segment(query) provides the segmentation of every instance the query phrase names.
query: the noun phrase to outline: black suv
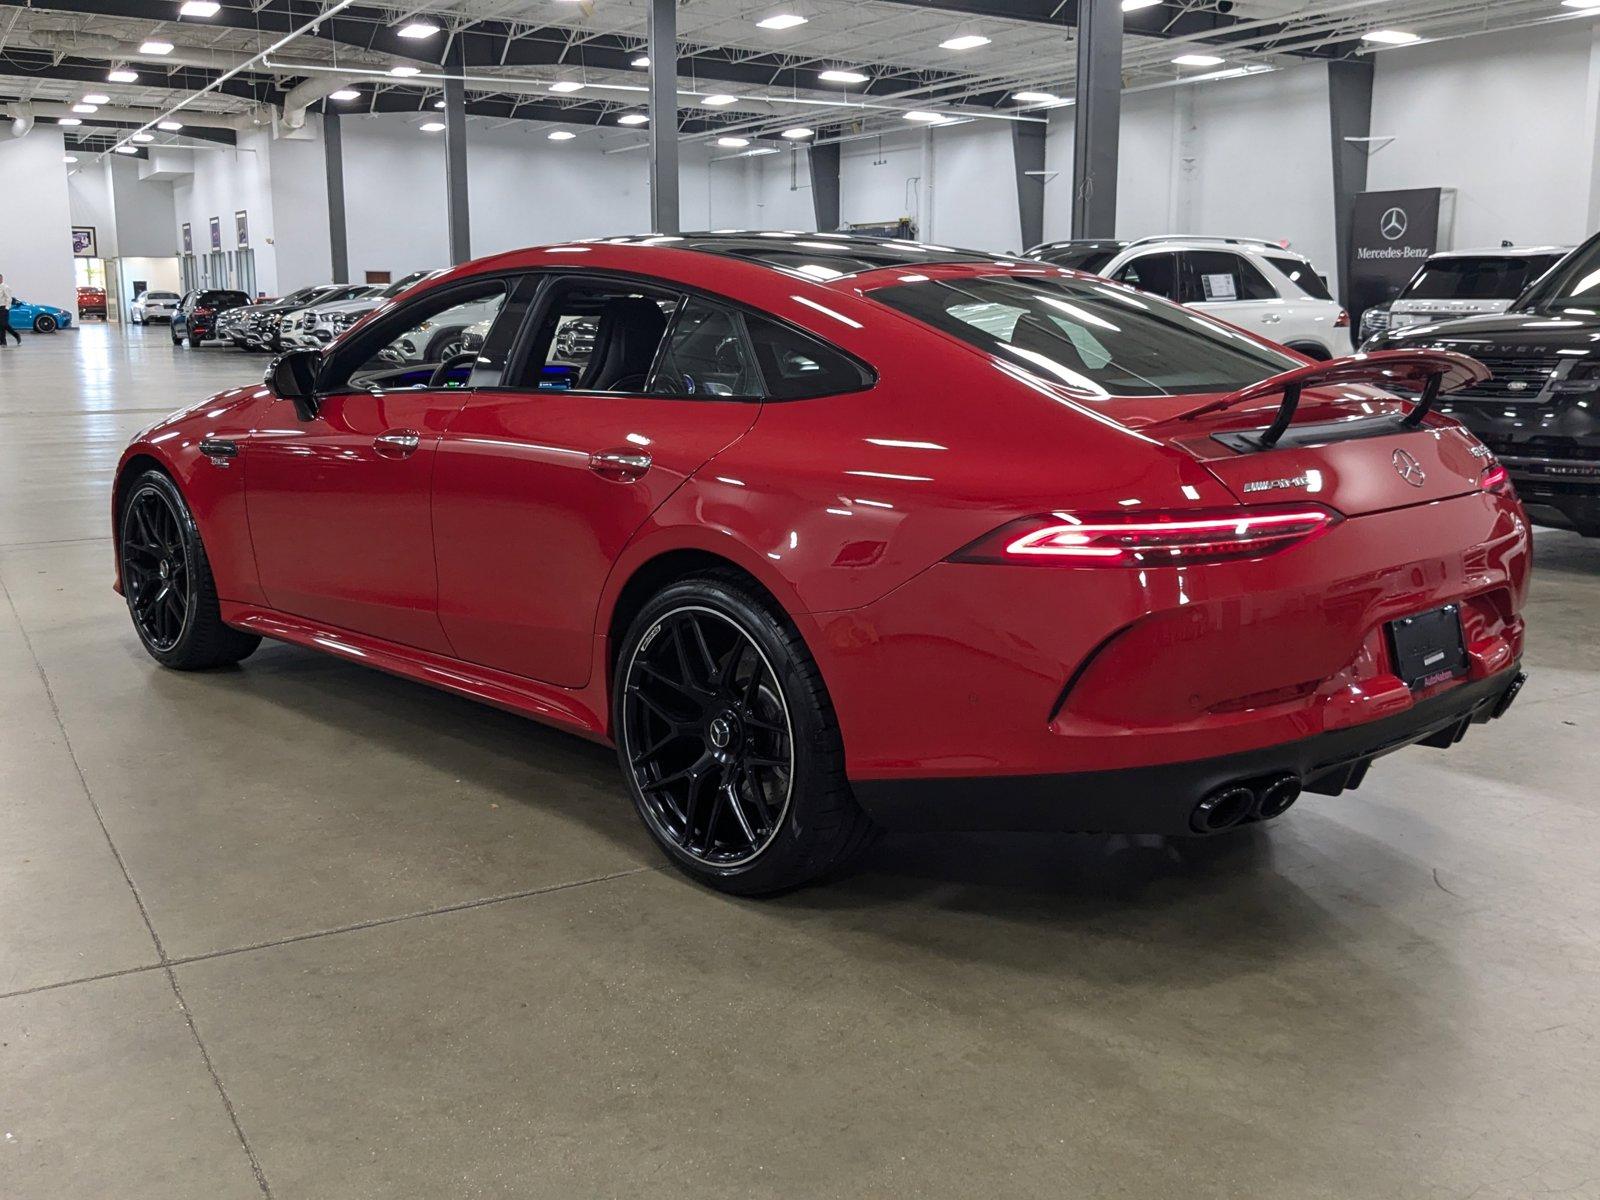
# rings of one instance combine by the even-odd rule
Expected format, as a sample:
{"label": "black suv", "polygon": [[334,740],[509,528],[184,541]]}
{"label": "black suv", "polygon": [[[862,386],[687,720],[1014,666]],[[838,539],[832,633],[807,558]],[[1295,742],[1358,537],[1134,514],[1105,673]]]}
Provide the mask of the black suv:
{"label": "black suv", "polygon": [[250,298],[243,292],[224,289],[200,289],[187,292],[182,298],[172,318],[170,328],[173,345],[178,345],[186,337],[192,347],[198,348],[205,340],[216,338],[216,320],[220,312],[250,304]]}
{"label": "black suv", "polygon": [[1521,294],[1506,313],[1439,322],[1383,333],[1369,340],[1362,349],[1435,348],[1454,350],[1478,359],[1493,372],[1489,380],[1451,395],[1438,408],[1465,423],[1506,466],[1531,518],[1543,524],[1571,526],[1587,536],[1600,537],[1600,234],[1574,250]]}

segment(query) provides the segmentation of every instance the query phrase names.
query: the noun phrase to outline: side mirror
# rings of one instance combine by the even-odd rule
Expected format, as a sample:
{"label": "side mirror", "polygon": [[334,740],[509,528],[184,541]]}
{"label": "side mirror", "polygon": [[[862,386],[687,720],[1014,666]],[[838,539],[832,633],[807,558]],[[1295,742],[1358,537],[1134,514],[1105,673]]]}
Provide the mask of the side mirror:
{"label": "side mirror", "polygon": [[317,382],[321,361],[321,354],[319,350],[302,348],[288,351],[273,360],[267,370],[264,382],[278,397],[292,401],[301,420],[312,420],[316,415],[318,406],[316,394]]}

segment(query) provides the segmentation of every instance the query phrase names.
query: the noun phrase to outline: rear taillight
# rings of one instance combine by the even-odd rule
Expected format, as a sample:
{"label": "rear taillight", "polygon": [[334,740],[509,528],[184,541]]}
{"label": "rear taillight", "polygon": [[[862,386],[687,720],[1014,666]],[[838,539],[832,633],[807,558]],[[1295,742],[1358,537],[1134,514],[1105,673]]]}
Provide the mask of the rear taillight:
{"label": "rear taillight", "polygon": [[1507,469],[1499,463],[1495,463],[1482,470],[1479,479],[1479,486],[1481,490],[1499,494],[1505,494],[1513,491]]}
{"label": "rear taillight", "polygon": [[211,308],[198,307],[192,310],[192,315],[196,317],[209,317],[214,316],[216,310]]}
{"label": "rear taillight", "polygon": [[1275,553],[1320,535],[1341,519],[1338,513],[1311,505],[1244,510],[1094,515],[1050,513],[1011,522],[953,555],[952,561],[997,564],[1130,567],[1177,566],[1258,557]]}
{"label": "rear taillight", "polygon": [[1351,324],[1351,319],[1348,311],[1341,309],[1334,323],[1336,328],[1348,328]]}

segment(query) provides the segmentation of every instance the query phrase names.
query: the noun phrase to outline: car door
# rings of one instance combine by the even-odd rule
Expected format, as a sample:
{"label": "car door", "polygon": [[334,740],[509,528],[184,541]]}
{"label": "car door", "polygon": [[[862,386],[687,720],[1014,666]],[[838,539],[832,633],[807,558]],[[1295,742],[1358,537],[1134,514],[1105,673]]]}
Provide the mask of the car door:
{"label": "car door", "polygon": [[1179,252],[1179,302],[1278,342],[1287,340],[1293,328],[1288,304],[1262,273],[1241,255],[1230,250],[1188,250]]}
{"label": "car door", "polygon": [[481,277],[422,293],[325,357],[315,414],[302,413],[289,401],[277,401],[249,437],[246,466],[247,505],[260,582],[270,605],[280,611],[443,655],[450,649],[438,620],[430,489],[439,439],[476,384],[499,381],[486,374],[472,379],[465,364],[433,361],[405,353],[400,347],[426,343],[430,330],[488,306],[504,310],[517,277]]}
{"label": "car door", "polygon": [[459,658],[564,687],[582,687],[591,677],[598,598],[614,562],[639,527],[695,470],[750,428],[759,412],[759,385],[740,317],[732,308],[639,280],[573,275],[549,276],[502,387],[474,389],[440,441],[434,479],[433,517],[441,623]]}

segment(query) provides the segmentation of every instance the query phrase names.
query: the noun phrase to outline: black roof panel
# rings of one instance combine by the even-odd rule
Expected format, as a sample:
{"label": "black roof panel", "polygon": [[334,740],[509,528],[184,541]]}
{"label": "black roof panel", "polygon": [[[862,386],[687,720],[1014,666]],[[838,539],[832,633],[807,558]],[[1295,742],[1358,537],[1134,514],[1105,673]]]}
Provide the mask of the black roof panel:
{"label": "black roof panel", "polygon": [[600,239],[611,244],[661,246],[749,260],[814,279],[825,280],[884,268],[903,267],[953,262],[990,262],[1001,256],[919,242],[846,234],[779,231],[719,231],[664,235],[646,235]]}

